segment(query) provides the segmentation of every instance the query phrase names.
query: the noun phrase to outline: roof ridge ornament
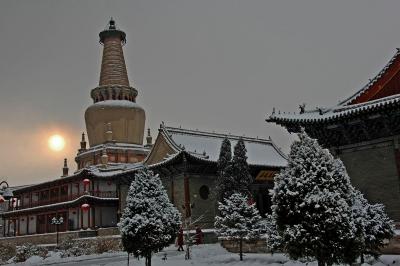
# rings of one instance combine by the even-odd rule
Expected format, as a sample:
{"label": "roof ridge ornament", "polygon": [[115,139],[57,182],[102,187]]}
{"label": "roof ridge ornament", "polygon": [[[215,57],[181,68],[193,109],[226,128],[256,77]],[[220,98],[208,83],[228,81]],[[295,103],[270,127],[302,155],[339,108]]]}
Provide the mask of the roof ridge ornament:
{"label": "roof ridge ornament", "polygon": [[300,110],[300,114],[303,114],[305,111],[306,104],[305,103],[301,103],[303,104],[299,105]]}

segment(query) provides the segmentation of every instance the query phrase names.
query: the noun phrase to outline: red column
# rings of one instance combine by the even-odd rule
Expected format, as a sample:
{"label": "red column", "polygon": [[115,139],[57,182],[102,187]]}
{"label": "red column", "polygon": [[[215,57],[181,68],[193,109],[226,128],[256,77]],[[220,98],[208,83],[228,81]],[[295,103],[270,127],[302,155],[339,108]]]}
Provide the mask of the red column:
{"label": "red column", "polygon": [[45,219],[45,233],[48,233],[48,214],[46,214],[44,215]]}
{"label": "red column", "polygon": [[66,217],[65,222],[64,220],[66,230],[64,231],[69,231],[69,213],[70,209],[68,208],[66,213]]}
{"label": "red column", "polygon": [[17,228],[17,233],[18,237],[20,234],[20,217],[17,218],[18,222],[18,228],[17,226],[18,230]]}
{"label": "red column", "polygon": [[27,218],[26,225],[26,235],[30,234],[29,233],[29,215],[27,215],[26,220]]}
{"label": "red column", "polygon": [[190,217],[191,216],[190,203],[190,192],[189,183],[189,179],[187,175],[185,175],[184,178],[184,189],[185,211],[186,217]]}
{"label": "red column", "polygon": [[99,207],[99,212],[100,222],[99,226],[102,227],[102,209],[103,208]]}
{"label": "red column", "polygon": [[87,228],[90,228],[91,226],[91,215],[90,215],[92,207],[90,207],[88,211],[87,209],[87,213],[88,217],[87,216],[88,219],[87,224]]}
{"label": "red column", "polygon": [[4,217],[3,222],[3,237],[7,236],[6,235],[6,220]]}
{"label": "red column", "polygon": [[92,218],[91,221],[92,219],[92,228],[94,229],[96,225],[95,220],[95,207],[94,206],[91,208],[92,212],[92,216],[91,214]]}
{"label": "red column", "polygon": [[78,211],[79,214],[80,212],[80,229],[83,229],[83,212],[81,208],[79,208]]}

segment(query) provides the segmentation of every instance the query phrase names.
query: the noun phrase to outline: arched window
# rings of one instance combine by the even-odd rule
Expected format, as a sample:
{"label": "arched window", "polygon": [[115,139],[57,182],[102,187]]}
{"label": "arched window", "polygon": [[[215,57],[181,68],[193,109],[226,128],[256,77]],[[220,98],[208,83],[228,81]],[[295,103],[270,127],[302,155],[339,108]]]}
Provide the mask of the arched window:
{"label": "arched window", "polygon": [[204,185],[200,187],[199,192],[200,197],[204,200],[208,199],[210,193],[209,188],[208,186]]}

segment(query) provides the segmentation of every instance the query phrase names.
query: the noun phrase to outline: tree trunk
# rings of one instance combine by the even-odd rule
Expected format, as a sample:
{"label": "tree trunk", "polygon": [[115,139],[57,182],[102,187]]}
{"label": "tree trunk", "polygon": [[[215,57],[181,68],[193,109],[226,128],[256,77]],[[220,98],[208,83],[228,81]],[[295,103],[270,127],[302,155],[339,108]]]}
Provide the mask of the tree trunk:
{"label": "tree trunk", "polygon": [[364,255],[362,252],[361,256],[360,261],[361,259],[361,264],[365,263],[364,262]]}
{"label": "tree trunk", "polygon": [[243,259],[242,244],[242,237],[240,237],[239,243],[240,261],[244,260]]}
{"label": "tree trunk", "polygon": [[151,266],[151,253],[147,255],[146,258],[146,266]]}
{"label": "tree trunk", "polygon": [[325,263],[323,261],[319,260],[318,261],[318,266],[325,266]]}
{"label": "tree trunk", "polygon": [[127,264],[129,266],[129,256],[130,258],[129,254],[130,255],[128,251],[128,255]]}

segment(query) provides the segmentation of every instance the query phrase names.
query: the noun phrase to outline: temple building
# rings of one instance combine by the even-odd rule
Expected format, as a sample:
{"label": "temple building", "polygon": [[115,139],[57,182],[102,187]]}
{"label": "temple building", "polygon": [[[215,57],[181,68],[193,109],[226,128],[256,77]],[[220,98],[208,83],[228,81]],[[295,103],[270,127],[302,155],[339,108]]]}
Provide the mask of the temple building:
{"label": "temple building", "polygon": [[[208,228],[213,226],[216,204],[214,189],[217,175],[217,161],[222,140],[226,137],[230,139],[233,146],[240,137],[232,135],[170,127],[162,123],[154,144],[149,129],[144,144],[145,122],[145,110],[136,103],[138,91],[129,81],[123,53],[123,46],[126,42],[126,34],[117,28],[112,19],[106,29],[99,34],[100,43],[104,46],[101,67],[99,85],[91,91],[90,95],[94,103],[86,109],[85,118],[88,143],[84,132],[76,156],[77,170],[71,174],[65,158],[61,176],[47,182],[15,188],[11,199],[6,199],[0,196],[0,202],[5,208],[0,215],[2,219],[2,236],[15,237],[26,235],[45,234],[55,232],[57,228],[52,222],[53,217],[62,217],[64,222],[57,229],[62,232],[78,232],[80,236],[97,235],[100,229],[116,227],[124,207],[129,187],[137,171],[146,167],[159,174],[171,200],[182,213],[184,217],[197,217],[204,214],[204,219],[198,222],[203,227]],[[267,190],[273,187],[273,178],[287,163],[286,157],[270,139],[242,137],[248,151],[247,155],[251,173],[255,181],[252,187],[253,197],[262,215],[270,211],[270,197]],[[46,241],[42,238],[34,241]]]}
{"label": "temple building", "polygon": [[217,176],[217,162],[222,142],[226,136],[231,142],[233,147],[240,138],[244,140],[247,151],[248,161],[250,172],[254,180],[252,187],[252,195],[258,209],[263,216],[271,211],[271,203],[268,191],[273,188],[273,178],[287,163],[286,157],[271,140],[230,135],[171,127],[161,124],[157,138],[151,151],[145,161],[149,168],[159,174],[172,202],[178,207],[184,217],[191,216],[198,217],[203,214],[204,219],[198,223],[209,227],[213,226],[216,207],[216,202],[214,189]]}
{"label": "temple building", "polygon": [[389,216],[396,221],[400,222],[400,147],[399,143],[400,137],[400,51],[398,50],[385,67],[361,89],[351,96],[333,107],[310,110],[306,110],[304,105],[300,105],[300,112],[296,114],[283,113],[274,111],[266,121],[275,123],[284,127],[290,132],[299,132],[302,126],[311,137],[318,139],[319,143],[330,150],[344,162],[352,182],[372,202],[385,204]]}

